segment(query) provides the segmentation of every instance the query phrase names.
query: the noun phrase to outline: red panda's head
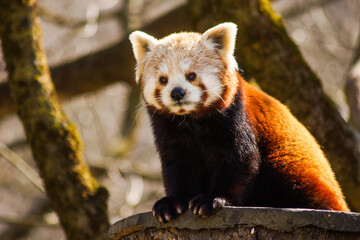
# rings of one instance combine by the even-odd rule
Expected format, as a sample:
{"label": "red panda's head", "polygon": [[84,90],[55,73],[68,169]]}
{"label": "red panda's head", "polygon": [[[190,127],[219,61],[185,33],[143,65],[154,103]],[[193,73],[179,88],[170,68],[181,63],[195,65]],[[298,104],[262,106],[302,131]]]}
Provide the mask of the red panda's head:
{"label": "red panda's head", "polygon": [[141,31],[135,31],[130,36],[130,40],[132,44],[135,57],[137,61],[136,74],[136,80],[142,84],[142,95],[145,102],[151,109],[160,113],[181,115],[186,114],[202,113],[214,110],[220,111],[230,104],[236,91],[238,83],[236,71],[237,71],[237,64],[233,56],[237,29],[236,25],[232,23],[223,23],[208,30],[203,34],[188,32],[173,34],[159,40]]}

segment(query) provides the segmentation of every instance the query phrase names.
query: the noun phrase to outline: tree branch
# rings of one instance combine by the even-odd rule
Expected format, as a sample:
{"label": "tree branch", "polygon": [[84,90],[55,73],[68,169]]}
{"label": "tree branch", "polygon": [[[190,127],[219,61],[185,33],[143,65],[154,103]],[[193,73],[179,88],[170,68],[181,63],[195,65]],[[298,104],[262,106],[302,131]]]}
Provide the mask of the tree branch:
{"label": "tree branch", "polygon": [[[53,13],[47,9],[40,6],[39,7],[39,14],[43,20],[53,23],[61,27],[65,27],[75,29],[81,28],[83,27],[90,22],[89,19],[69,19],[68,17],[60,15]],[[94,19],[98,22],[116,17],[124,21],[125,15],[122,10],[118,10],[120,11],[100,13],[98,19]],[[93,19],[90,20],[94,21]]]}
{"label": "tree branch", "polygon": [[[133,86],[135,85],[133,68],[136,65],[128,38],[127,37],[112,47],[103,50],[86,56],[75,61],[51,68],[51,73],[55,87],[61,100],[64,100],[76,95],[95,90],[118,81],[123,81]],[[171,12],[143,28],[144,31],[151,33],[157,36],[164,36],[175,31],[182,31],[191,30],[190,20],[188,16],[188,12],[185,5]],[[15,111],[15,107],[10,95],[8,82],[0,83],[0,117],[4,116]]]}
{"label": "tree branch", "polygon": [[310,1],[302,1],[300,4],[299,2],[295,3],[292,1],[281,2],[282,6],[282,8],[278,10],[282,16],[283,18],[288,19],[296,17],[308,11],[313,8],[320,7],[325,7],[325,6],[334,2],[339,1],[337,0],[314,0]]}
{"label": "tree branch", "polygon": [[36,0],[0,0],[0,33],[3,52],[9,75],[9,84],[11,93],[18,109],[18,113],[23,125],[41,176],[44,181],[46,192],[54,209],[57,213],[68,239],[75,239],[80,240],[91,239],[102,240],[109,226],[107,215],[107,201],[108,195],[107,190],[99,186],[93,178],[84,162],[82,154],[82,144],[76,127],[69,121],[57,99],[48,69],[47,61],[43,49],[41,37],[41,30],[36,12]]}
{"label": "tree branch", "polygon": [[40,190],[43,192],[45,191],[42,185],[42,183],[41,179],[35,170],[28,165],[22,158],[10,149],[4,144],[0,141],[0,155],[1,155],[7,160],[11,163],[27,178]]}

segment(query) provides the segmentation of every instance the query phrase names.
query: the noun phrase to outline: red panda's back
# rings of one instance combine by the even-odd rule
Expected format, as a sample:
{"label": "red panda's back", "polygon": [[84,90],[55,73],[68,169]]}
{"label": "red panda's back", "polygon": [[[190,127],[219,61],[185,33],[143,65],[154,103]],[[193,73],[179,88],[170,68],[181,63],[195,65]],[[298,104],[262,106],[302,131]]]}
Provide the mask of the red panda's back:
{"label": "red panda's back", "polygon": [[277,100],[242,80],[242,89],[244,96],[245,108],[255,132],[258,144],[266,166],[270,166],[270,171],[274,171],[275,174],[291,185],[290,188],[302,193],[308,197],[313,208],[324,209],[330,209],[344,211],[349,211],[338,183],[328,162],[316,141],[308,131],[290,112],[287,107],[282,104]]}

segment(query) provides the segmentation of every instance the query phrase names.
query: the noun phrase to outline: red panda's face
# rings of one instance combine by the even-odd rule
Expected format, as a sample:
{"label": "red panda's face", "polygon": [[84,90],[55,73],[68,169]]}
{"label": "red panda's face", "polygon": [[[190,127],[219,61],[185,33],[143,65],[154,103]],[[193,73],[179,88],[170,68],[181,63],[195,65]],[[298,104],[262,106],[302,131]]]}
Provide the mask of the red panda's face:
{"label": "red panda's face", "polygon": [[[138,81],[142,83],[142,95],[146,104],[159,113],[181,115],[194,113],[226,105],[226,100],[224,94],[229,92],[228,88],[236,88],[237,83],[231,82],[228,73],[236,71],[237,66],[233,56],[233,47],[235,39],[236,29],[236,25],[227,22],[209,30],[202,35],[197,33],[185,33],[173,34],[160,40],[157,40],[147,34],[140,32],[135,32],[130,36],[137,62],[136,76]],[[225,104],[215,104],[223,102]]]}
{"label": "red panda's face", "polygon": [[164,110],[171,113],[178,114],[187,114],[197,110],[201,107],[209,106],[220,97],[223,91],[223,87],[221,75],[224,70],[224,65],[216,51],[210,49],[200,41],[200,36],[197,34],[183,33],[183,34],[171,36],[163,42],[160,40],[158,45],[154,47],[145,65],[141,79],[143,86],[143,95],[145,102],[159,110]]}

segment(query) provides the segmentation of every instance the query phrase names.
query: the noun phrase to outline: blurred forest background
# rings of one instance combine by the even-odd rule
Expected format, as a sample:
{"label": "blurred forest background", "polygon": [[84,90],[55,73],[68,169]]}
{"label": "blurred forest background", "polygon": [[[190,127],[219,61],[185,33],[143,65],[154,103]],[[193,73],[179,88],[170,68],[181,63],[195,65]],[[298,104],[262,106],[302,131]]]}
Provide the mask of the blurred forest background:
{"label": "blurred forest background", "polygon": [[[118,77],[115,69],[113,75],[93,83],[82,77],[77,84],[74,79],[59,81],[57,91],[68,116],[80,130],[85,148],[85,158],[94,177],[109,190],[108,210],[111,223],[128,216],[151,209],[154,202],[164,195],[160,173],[160,162],[154,147],[152,135],[147,114],[139,99],[139,91],[134,82],[134,61],[128,41],[128,33],[134,30],[143,28],[173,10],[186,4],[186,0],[65,0],[61,1],[47,0],[38,0],[38,5],[45,50],[55,83],[57,78],[77,71],[95,75],[98,68],[106,68],[109,61],[115,64],[118,59],[106,54],[101,55],[103,64],[97,66],[85,65],[93,60],[76,63],[78,59],[93,58],[100,51],[116,44],[128,47],[124,51],[124,57],[130,56],[129,61],[125,66],[119,66],[126,78]],[[299,47],[306,61],[320,78],[325,92],[334,102],[342,117],[348,122],[350,116],[350,109],[346,99],[346,83],[355,62],[360,53],[359,35],[360,25],[360,0],[273,0],[272,7],[282,16],[289,34]],[[5,82],[7,78],[6,66],[0,50],[0,239],[66,239],[56,215],[51,209],[38,177],[36,165],[26,141],[22,125],[15,113],[11,103],[7,101]],[[160,24],[170,33],[173,26],[170,22]],[[360,104],[358,99],[351,97],[352,105]],[[177,31],[181,30],[181,19],[177,19]],[[356,84],[347,88],[350,92],[356,90]],[[158,30],[152,30],[151,35]],[[160,38],[164,35],[154,35]],[[188,30],[188,25],[183,29]]]}

